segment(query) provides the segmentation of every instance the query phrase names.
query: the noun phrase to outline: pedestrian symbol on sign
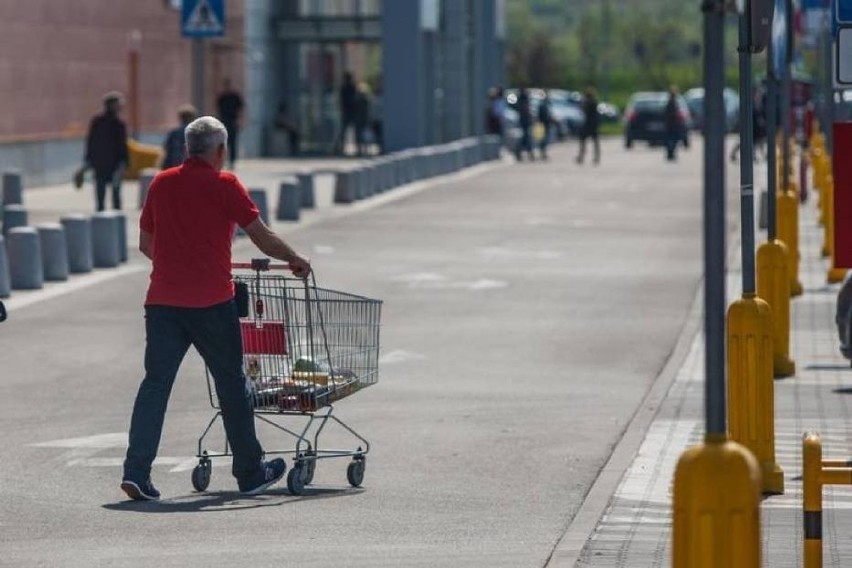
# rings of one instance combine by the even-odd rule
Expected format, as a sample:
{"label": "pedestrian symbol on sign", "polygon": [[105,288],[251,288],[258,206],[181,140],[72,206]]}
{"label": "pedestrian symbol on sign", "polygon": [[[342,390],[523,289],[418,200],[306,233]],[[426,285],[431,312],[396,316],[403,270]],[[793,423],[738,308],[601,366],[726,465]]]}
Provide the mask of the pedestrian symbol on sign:
{"label": "pedestrian symbol on sign", "polygon": [[224,16],[224,0],[183,0],[182,19],[182,32],[185,37],[209,37],[220,36],[224,34],[225,21]]}

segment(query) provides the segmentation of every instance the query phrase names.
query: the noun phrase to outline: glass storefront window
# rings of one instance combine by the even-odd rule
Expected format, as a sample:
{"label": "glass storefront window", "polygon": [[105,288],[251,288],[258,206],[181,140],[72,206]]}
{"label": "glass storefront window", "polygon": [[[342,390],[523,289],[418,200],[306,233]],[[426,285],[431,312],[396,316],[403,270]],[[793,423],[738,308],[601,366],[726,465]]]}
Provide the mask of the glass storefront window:
{"label": "glass storefront window", "polygon": [[378,17],[381,11],[381,0],[299,0],[299,15],[303,17],[324,17],[335,18],[358,17]]}

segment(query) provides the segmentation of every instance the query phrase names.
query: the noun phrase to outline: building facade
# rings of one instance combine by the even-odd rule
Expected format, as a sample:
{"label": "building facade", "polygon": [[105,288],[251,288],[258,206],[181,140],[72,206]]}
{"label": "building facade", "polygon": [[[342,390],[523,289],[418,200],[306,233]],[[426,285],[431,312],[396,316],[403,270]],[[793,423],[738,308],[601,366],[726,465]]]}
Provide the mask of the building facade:
{"label": "building facade", "polygon": [[[370,92],[372,117],[384,122],[386,149],[392,151],[481,133],[487,88],[503,84],[503,0],[226,0],[226,36],[204,40],[205,111],[212,114],[215,97],[226,77],[243,92],[246,103],[240,151],[247,156],[276,155],[274,122],[277,108],[284,102],[300,130],[303,152],[314,155],[331,154],[338,148],[340,129],[339,91],[344,72],[350,72]],[[137,52],[136,93],[124,118],[142,141],[159,142],[163,132],[174,124],[176,107],[193,99],[191,41],[180,37],[180,0],[88,0],[71,3],[60,0],[3,0],[0,4],[0,168],[15,167],[26,171],[29,186],[65,182],[81,159],[84,130],[91,116],[100,111],[102,93],[117,89],[129,95],[132,73],[131,52]]]}

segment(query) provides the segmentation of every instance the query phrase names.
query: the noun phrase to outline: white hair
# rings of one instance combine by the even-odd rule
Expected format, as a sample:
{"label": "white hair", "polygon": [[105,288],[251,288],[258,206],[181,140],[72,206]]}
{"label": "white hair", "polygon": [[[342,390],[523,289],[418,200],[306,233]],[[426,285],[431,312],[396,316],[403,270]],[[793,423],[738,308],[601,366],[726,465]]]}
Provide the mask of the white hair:
{"label": "white hair", "polygon": [[223,123],[214,117],[210,116],[203,116],[196,119],[187,125],[184,131],[187,154],[190,157],[205,156],[209,156],[221,145],[227,145],[227,131]]}

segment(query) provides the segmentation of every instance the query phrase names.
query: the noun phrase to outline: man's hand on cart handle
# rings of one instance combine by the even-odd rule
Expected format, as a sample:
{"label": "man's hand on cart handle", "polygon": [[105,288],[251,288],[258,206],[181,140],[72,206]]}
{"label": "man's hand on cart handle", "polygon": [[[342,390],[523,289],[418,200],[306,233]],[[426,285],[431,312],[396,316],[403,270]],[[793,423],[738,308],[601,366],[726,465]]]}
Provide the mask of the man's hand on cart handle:
{"label": "man's hand on cart handle", "polygon": [[300,278],[306,278],[311,272],[310,262],[299,255],[286,243],[267,226],[259,216],[258,218],[244,228],[245,231],[255,245],[265,254],[271,257],[287,262],[294,275]]}
{"label": "man's hand on cart handle", "polygon": [[309,260],[294,253],[290,258],[286,259],[293,274],[295,276],[299,278],[307,278],[310,274],[312,269]]}

